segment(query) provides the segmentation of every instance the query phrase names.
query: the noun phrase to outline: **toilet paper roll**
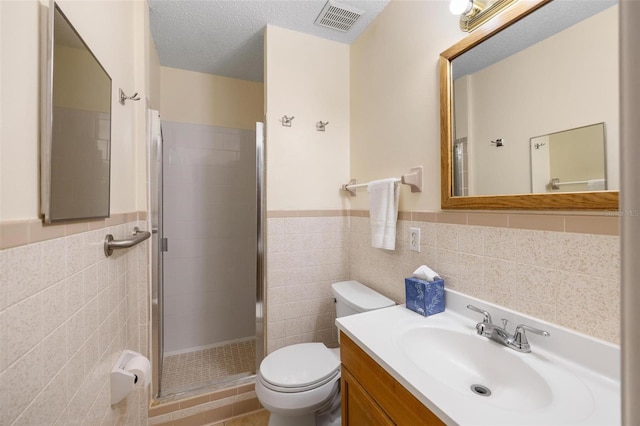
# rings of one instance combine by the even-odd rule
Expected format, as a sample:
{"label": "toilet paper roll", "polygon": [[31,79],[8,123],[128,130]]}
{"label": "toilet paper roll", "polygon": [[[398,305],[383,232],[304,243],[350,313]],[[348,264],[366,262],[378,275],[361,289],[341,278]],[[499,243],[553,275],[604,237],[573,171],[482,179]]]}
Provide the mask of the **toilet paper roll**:
{"label": "toilet paper roll", "polygon": [[126,364],[124,368],[125,370],[130,372],[137,377],[136,386],[143,384],[143,387],[147,387],[151,381],[151,365],[148,359],[142,355],[138,355],[131,358]]}

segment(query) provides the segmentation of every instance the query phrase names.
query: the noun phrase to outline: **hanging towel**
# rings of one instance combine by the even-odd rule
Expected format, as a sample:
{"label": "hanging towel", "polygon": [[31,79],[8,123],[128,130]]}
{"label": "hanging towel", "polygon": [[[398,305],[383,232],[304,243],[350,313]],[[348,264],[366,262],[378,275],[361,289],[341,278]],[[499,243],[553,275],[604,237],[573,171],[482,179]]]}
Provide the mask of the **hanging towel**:
{"label": "hanging towel", "polygon": [[393,178],[371,181],[368,185],[370,212],[371,234],[371,243],[373,248],[381,248],[389,250],[395,250],[396,224],[397,220],[399,195],[398,180]]}
{"label": "hanging towel", "polygon": [[587,185],[588,191],[596,191],[605,190],[606,188],[606,183],[605,179],[593,179],[587,181]]}

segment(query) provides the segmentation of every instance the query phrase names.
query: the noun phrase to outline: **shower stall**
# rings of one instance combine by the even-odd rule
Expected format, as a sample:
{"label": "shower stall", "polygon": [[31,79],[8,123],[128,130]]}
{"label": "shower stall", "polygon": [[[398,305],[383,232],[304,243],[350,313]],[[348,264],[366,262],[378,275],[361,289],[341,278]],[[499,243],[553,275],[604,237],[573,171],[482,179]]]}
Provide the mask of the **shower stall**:
{"label": "shower stall", "polygon": [[150,198],[153,235],[152,272],[152,327],[154,362],[154,396],[159,398],[232,386],[254,376],[263,353],[262,312],[262,217],[263,131],[261,123],[257,123],[256,130],[234,129],[208,125],[161,121],[155,111],[152,115],[151,172]]}

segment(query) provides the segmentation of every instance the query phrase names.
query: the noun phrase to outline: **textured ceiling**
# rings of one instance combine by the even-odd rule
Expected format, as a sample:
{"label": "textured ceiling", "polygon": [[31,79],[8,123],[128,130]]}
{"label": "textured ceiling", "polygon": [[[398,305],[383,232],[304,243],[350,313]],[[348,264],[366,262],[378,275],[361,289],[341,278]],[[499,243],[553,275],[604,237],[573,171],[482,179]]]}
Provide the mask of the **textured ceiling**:
{"label": "textured ceiling", "polygon": [[339,0],[339,3],[358,8],[365,12],[349,31],[345,33],[313,24],[327,0],[148,0],[150,11],[150,24],[161,65],[171,67],[253,81],[263,81],[263,30],[267,24],[273,25],[343,43],[350,44],[388,4],[389,0]]}
{"label": "textured ceiling", "polygon": [[561,31],[604,10],[618,3],[618,0],[556,0],[548,4],[460,56],[452,61],[452,74],[454,79],[474,73]]}

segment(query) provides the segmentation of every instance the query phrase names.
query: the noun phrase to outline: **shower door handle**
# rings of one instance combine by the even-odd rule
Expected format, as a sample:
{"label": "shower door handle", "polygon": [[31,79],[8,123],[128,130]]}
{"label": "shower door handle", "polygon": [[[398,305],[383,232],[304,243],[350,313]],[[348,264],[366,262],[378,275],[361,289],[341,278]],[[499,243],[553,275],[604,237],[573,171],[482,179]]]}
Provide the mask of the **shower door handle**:
{"label": "shower door handle", "polygon": [[161,238],[159,241],[159,250],[162,252],[167,252],[168,250],[168,239],[166,238]]}

